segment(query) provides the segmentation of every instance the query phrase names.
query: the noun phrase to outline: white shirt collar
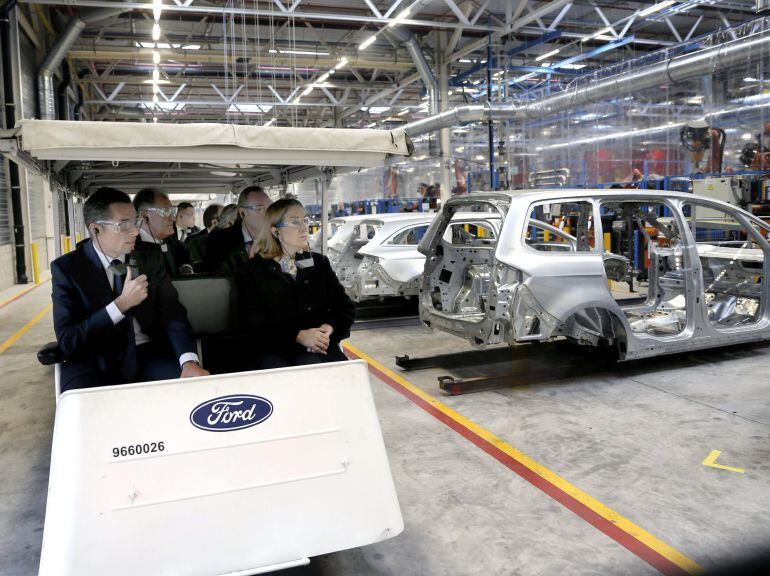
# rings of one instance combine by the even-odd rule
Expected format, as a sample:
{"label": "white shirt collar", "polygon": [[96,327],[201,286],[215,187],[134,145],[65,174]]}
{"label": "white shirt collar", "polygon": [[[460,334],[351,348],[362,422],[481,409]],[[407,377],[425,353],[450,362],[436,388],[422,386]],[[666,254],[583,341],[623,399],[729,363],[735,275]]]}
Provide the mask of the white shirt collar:
{"label": "white shirt collar", "polygon": [[144,225],[139,232],[141,239],[146,242],[158,244],[162,244],[164,242],[161,240],[156,240],[149,232],[145,230]]}
{"label": "white shirt collar", "polygon": [[[93,247],[103,266],[105,270],[108,270],[112,262],[112,260],[101,251],[96,243],[92,241]],[[119,260],[124,263],[126,255],[125,254],[117,258]]]}
{"label": "white shirt collar", "polygon": [[244,243],[253,242],[253,238],[250,234],[245,225],[244,226],[242,222],[241,227],[242,233],[243,235]]}

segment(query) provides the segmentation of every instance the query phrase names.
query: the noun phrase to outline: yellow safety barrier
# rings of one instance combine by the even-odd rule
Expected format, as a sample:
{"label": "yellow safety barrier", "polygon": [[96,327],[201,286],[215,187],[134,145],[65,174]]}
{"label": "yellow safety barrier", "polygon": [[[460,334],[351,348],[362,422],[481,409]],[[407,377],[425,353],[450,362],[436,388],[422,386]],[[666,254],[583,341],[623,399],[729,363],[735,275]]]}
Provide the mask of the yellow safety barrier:
{"label": "yellow safety barrier", "polygon": [[81,235],[78,233],[75,234],[76,242],[77,243],[79,243],[81,240]]}
{"label": "yellow safety barrier", "polygon": [[31,245],[32,258],[33,276],[33,280],[35,284],[41,284],[38,259],[38,253],[37,244],[33,242]]}

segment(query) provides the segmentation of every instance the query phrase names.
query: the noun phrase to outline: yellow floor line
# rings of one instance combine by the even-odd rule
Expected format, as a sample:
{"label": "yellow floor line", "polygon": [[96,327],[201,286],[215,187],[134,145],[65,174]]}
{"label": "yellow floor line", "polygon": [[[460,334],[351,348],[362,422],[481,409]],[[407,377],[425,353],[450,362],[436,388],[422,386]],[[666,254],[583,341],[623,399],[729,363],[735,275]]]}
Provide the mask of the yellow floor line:
{"label": "yellow floor line", "polygon": [[485,429],[436,399],[380,363],[364,352],[346,342],[345,346],[352,352],[391,378],[414,395],[418,396],[448,417],[485,440],[551,484],[555,486],[641,542],[690,574],[700,574],[704,570],[695,562],[674,548],[662,541],[567,481]]}
{"label": "yellow floor line", "polygon": [[52,310],[52,304],[50,304],[42,310],[29,322],[23,327],[0,345],[0,354],[1,354],[20,339],[23,335],[42,319],[46,314]]}
{"label": "yellow floor line", "polygon": [[33,290],[37,288],[42,284],[50,280],[52,278],[47,278],[39,284],[34,284],[24,289],[0,303],[0,309],[14,301],[20,298]]}

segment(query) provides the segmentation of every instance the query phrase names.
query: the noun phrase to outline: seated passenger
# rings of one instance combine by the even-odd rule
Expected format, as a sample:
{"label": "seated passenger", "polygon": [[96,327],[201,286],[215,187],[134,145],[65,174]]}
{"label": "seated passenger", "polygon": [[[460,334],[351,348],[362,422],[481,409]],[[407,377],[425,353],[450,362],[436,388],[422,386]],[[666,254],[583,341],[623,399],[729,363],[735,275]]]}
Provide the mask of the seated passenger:
{"label": "seated passenger", "polygon": [[238,198],[238,218],[233,225],[222,230],[217,230],[212,233],[207,242],[206,257],[206,268],[211,272],[234,273],[237,268],[248,261],[254,242],[263,226],[265,211],[272,201],[260,186],[250,186],[242,190]]}
{"label": "seated passenger", "polygon": [[195,224],[195,208],[190,202],[180,202],[177,206],[176,222],[175,223],[176,236],[179,241],[183,243],[193,234],[197,233],[200,229]]}
{"label": "seated passenger", "polygon": [[263,369],[346,360],[338,344],[347,337],[355,315],[355,306],[343,289],[325,256],[307,251],[309,220],[301,203],[292,199],[281,199],[272,204],[266,211],[266,224],[255,246],[255,256],[238,270],[236,277],[240,315],[254,340],[254,348],[261,356],[254,367]]}
{"label": "seated passenger", "polygon": [[207,371],[200,367],[192,332],[187,316],[167,273],[160,250],[147,252],[137,263],[138,270],[126,257],[133,252],[140,222],[127,194],[113,188],[100,188],[84,204],[84,220],[92,238],[79,244],[75,250],[56,259],[52,265],[54,327],[59,347],[65,359],[61,374],[62,390],[155,380],[208,375]]}
{"label": "seated passenger", "polygon": [[205,252],[209,234],[215,229],[219,221],[220,214],[224,207],[220,204],[211,204],[203,211],[203,219],[204,227],[203,229],[188,236],[186,240],[185,244],[190,254],[190,261],[194,268],[202,266],[205,259]]}
{"label": "seated passenger", "polygon": [[189,251],[178,239],[174,230],[174,224],[177,212],[177,208],[172,205],[167,195],[153,188],[146,188],[139,191],[133,199],[134,208],[141,219],[140,240],[136,242],[136,252],[142,252],[156,250],[155,245],[160,249],[168,274],[174,276],[189,274],[193,272],[190,259]]}

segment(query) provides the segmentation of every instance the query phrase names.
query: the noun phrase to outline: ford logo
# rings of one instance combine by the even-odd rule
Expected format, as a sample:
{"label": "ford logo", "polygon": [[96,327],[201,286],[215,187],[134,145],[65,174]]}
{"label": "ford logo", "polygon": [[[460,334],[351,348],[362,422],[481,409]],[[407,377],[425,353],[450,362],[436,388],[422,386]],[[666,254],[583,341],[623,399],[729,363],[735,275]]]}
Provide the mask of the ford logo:
{"label": "ford logo", "polygon": [[247,395],[233,395],[215,398],[200,404],[190,412],[190,420],[193,426],[203,430],[220,432],[244,429],[258,424],[270,417],[273,411],[273,404],[268,400],[259,396]]}

